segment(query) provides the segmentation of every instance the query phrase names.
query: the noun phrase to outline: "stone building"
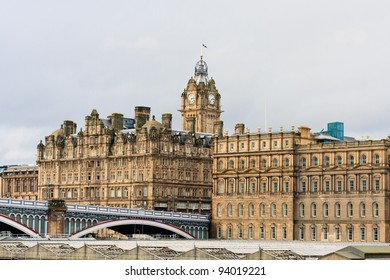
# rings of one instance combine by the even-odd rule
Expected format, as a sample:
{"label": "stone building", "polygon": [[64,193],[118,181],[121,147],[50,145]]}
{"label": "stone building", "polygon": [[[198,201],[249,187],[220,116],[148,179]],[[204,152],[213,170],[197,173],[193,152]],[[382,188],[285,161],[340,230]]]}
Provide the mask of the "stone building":
{"label": "stone building", "polygon": [[18,199],[33,200],[37,200],[38,196],[38,167],[35,165],[15,165],[13,166],[2,166],[0,173],[0,197],[14,198]]}
{"label": "stone building", "polygon": [[215,138],[213,181],[212,233],[214,237],[228,239],[343,241],[373,241],[390,242],[389,222],[390,218],[390,174],[389,169],[390,139],[367,141],[341,140],[324,133],[311,134],[310,128],[302,127],[286,132],[281,128],[279,132],[251,132],[245,129],[244,124],[237,124],[234,135]]}
{"label": "stone building", "polygon": [[101,118],[95,109],[85,119],[85,127],[77,132],[75,122],[65,120],[61,128],[48,136],[37,146],[38,154],[37,163],[39,167],[39,175],[38,186],[40,199],[55,198],[63,199],[71,203],[97,204],[109,206],[204,213],[209,213],[211,209],[212,175],[212,137],[214,132],[221,133],[223,123],[219,120],[220,112],[220,96],[212,79],[208,79],[207,64],[201,59],[195,66],[195,76],[189,80],[181,96],[182,130],[172,129],[172,114],[162,114],[161,122],[157,121],[154,116],[150,118],[151,108],[136,106],[134,118],[125,118],[121,113],[114,113],[106,119]]}

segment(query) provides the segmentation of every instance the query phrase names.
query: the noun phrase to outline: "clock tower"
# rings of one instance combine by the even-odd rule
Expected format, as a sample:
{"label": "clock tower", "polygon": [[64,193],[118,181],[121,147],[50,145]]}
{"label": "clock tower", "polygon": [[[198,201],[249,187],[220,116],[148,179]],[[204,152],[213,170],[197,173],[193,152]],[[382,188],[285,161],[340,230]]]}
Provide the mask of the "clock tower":
{"label": "clock tower", "polygon": [[191,77],[181,96],[181,107],[180,111],[182,116],[182,129],[192,132],[201,132],[220,135],[222,131],[222,122],[220,121],[221,107],[221,102],[220,104],[221,97],[216,88],[213,78],[208,79],[208,67],[202,56],[196,64],[194,77]]}

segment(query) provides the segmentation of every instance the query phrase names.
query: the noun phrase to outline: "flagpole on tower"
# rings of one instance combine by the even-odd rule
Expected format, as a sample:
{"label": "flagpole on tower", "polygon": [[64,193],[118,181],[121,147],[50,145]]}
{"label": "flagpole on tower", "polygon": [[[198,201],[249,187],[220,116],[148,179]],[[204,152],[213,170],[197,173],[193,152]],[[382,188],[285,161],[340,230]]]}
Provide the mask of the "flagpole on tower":
{"label": "flagpole on tower", "polygon": [[207,48],[207,46],[206,45],[202,43],[201,50],[201,58],[203,58],[203,48]]}

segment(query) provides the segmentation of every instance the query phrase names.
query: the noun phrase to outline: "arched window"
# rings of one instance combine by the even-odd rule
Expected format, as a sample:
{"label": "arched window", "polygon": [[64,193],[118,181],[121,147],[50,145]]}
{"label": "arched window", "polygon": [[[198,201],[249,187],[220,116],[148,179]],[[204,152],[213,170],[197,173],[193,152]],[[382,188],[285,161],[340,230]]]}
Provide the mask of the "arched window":
{"label": "arched window", "polygon": [[314,203],[312,203],[311,206],[311,211],[312,217],[316,217],[317,213],[317,205]]}
{"label": "arched window", "polygon": [[243,204],[239,203],[238,206],[238,214],[241,218],[243,215]]}
{"label": "arched window", "polygon": [[307,158],[303,157],[301,159],[301,165],[302,167],[306,167],[307,163],[306,164],[306,159]]}
{"label": "arched window", "polygon": [[324,217],[328,217],[329,213],[329,207],[327,203],[324,203],[323,206],[323,215]]}
{"label": "arched window", "polygon": [[289,162],[289,158],[285,158],[285,167],[289,167],[290,163]]}
{"label": "arched window", "polygon": [[311,240],[314,240],[312,241],[316,240],[316,228],[313,224],[311,227]]}
{"label": "arched window", "polygon": [[277,158],[274,158],[273,161],[273,167],[276,168],[278,167],[278,162]]}
{"label": "arched window", "polygon": [[248,239],[253,239],[253,227],[251,224],[248,228]]}
{"label": "arched window", "polygon": [[245,160],[241,160],[240,163],[240,169],[244,169],[245,167]]}
{"label": "arched window", "polygon": [[266,159],[262,159],[262,168],[266,168],[267,167],[267,163]]}
{"label": "arched window", "polygon": [[227,213],[230,218],[232,215],[232,211],[233,213],[232,209],[232,205],[229,203],[227,206]]}
{"label": "arched window", "polygon": [[224,183],[225,182],[221,181],[219,182],[218,183],[218,194],[223,194],[224,192]]}
{"label": "arched window", "polygon": [[340,165],[338,166],[342,165],[342,157],[341,156],[337,156],[337,165]]}
{"label": "arched window", "polygon": [[274,217],[276,216],[276,204],[272,203],[271,206],[271,216]]}
{"label": "arched window", "polygon": [[256,167],[256,161],[257,160],[253,159],[251,161],[251,167],[254,168]]}
{"label": "arched window", "polygon": [[336,203],[335,206],[335,215],[336,217],[340,217],[341,215],[341,207],[339,203]]}
{"label": "arched window", "polygon": [[349,163],[350,165],[354,165],[355,163],[354,156],[352,155],[350,155],[349,159]]}
{"label": "arched window", "polygon": [[299,209],[300,217],[304,217],[305,215],[305,206],[302,202],[302,204],[300,204]]}
{"label": "arched window", "polygon": [[264,239],[265,233],[265,228],[262,224],[259,229],[259,237],[260,239]]}
{"label": "arched window", "polygon": [[288,206],[285,202],[282,206],[282,208],[283,216],[286,217],[288,216]]}
{"label": "arched window", "polygon": [[219,240],[222,236],[222,232],[221,227],[217,227],[217,237]]}
{"label": "arched window", "polygon": [[232,237],[232,228],[233,227],[229,226],[227,228],[227,239],[231,239]]}
{"label": "arched window", "polygon": [[374,202],[373,205],[373,215],[374,217],[378,217],[379,215],[379,207],[378,203]]}
{"label": "arched window", "polygon": [[349,217],[353,217],[353,207],[352,203],[349,202],[347,205],[347,212]]}
{"label": "arched window", "polygon": [[362,164],[366,164],[367,162],[367,157],[364,153],[362,156]]}
{"label": "arched window", "polygon": [[217,216],[220,217],[222,216],[222,206],[223,205],[219,204],[217,206]]}
{"label": "arched window", "polygon": [[254,210],[254,206],[251,202],[249,205],[249,216],[252,217],[254,216],[255,208]]}
{"label": "arched window", "polygon": [[261,217],[264,217],[265,215],[265,205],[262,203],[261,203],[259,208],[259,212],[261,213],[259,213]]}
{"label": "arched window", "polygon": [[221,159],[218,163],[218,169],[220,170],[224,169],[224,164],[222,160]]}
{"label": "arched window", "polygon": [[347,237],[348,241],[353,241],[353,230],[352,226],[348,226],[347,231]]}
{"label": "arched window", "polygon": [[379,164],[380,162],[380,156],[377,154],[375,154],[374,158],[374,162],[375,164]]}
{"label": "arched window", "polygon": [[360,203],[360,215],[361,217],[365,217],[366,215],[366,207],[365,203],[361,202],[363,203]]}
{"label": "arched window", "polygon": [[300,240],[304,240],[304,226],[299,226],[299,234],[298,232],[299,238]]}
{"label": "arched window", "polygon": [[318,159],[315,155],[313,158],[313,164],[314,166],[318,166]]}
{"label": "arched window", "polygon": [[232,169],[234,168],[234,162],[235,161],[231,160],[229,162],[229,168]]}
{"label": "arched window", "polygon": [[325,166],[328,167],[330,166],[330,160],[329,156],[326,156],[325,159]]}
{"label": "arched window", "polygon": [[238,238],[241,239],[243,238],[243,233],[242,226],[238,226]]}

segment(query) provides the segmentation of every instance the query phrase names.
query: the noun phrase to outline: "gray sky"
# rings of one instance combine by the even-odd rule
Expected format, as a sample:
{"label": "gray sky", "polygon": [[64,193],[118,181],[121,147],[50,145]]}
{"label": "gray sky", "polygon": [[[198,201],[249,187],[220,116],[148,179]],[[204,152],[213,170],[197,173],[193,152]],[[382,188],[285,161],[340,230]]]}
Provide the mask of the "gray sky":
{"label": "gray sky", "polygon": [[260,127],[264,131],[265,99],[267,104],[267,125],[275,130],[282,126],[288,131],[291,125],[306,125],[317,131],[326,128],[327,122],[340,121],[345,123],[345,134],[360,139],[367,135],[374,139],[386,138],[389,133],[390,45],[390,1],[329,0],[217,1],[185,1],[181,0],[147,1],[81,1],[27,1],[0,1],[0,82],[1,104],[0,139],[0,164],[35,163],[36,145],[68,119],[77,122],[79,128],[84,126],[84,119],[95,107],[103,118],[116,111],[133,118],[135,105],[152,106],[152,112],[159,120],[162,113],[170,112],[174,114],[173,126],[180,129],[180,96],[189,79],[194,73],[194,65],[199,59],[202,42],[208,47],[204,52],[204,58],[209,67],[209,76],[213,77],[221,95],[225,128],[231,133],[236,123],[241,122],[253,131]]}

